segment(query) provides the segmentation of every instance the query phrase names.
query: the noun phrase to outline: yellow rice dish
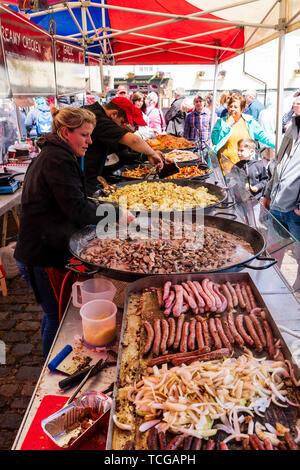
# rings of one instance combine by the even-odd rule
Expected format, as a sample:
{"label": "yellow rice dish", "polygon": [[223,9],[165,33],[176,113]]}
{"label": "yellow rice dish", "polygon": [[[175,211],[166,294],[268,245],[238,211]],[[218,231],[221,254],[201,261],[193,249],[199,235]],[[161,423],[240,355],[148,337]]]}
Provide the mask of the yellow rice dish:
{"label": "yellow rice dish", "polygon": [[176,210],[185,210],[195,208],[205,208],[220,201],[217,197],[209,193],[208,189],[204,187],[200,187],[196,189],[186,186],[181,186],[174,183],[144,182],[130,185],[119,188],[108,197],[100,198],[104,200],[116,202],[124,209],[139,211],[144,210],[150,211],[155,210],[165,211]]}

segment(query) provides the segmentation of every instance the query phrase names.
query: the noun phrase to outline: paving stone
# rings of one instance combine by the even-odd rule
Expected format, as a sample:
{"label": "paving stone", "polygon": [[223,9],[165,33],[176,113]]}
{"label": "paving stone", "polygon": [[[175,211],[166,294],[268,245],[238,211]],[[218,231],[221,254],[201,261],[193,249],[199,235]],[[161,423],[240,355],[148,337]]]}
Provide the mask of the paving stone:
{"label": "paving stone", "polygon": [[11,352],[11,354],[12,354],[19,357],[20,356],[24,356],[28,355],[32,352],[33,348],[32,344],[16,344],[18,345],[14,346]]}
{"label": "paving stone", "polygon": [[19,385],[17,384],[5,384],[0,386],[0,395],[2,395],[6,397],[12,397],[17,391],[19,387]]}
{"label": "paving stone", "polygon": [[10,414],[3,415],[0,421],[0,429],[15,430],[19,428],[23,418],[23,415],[19,413],[18,414],[14,413],[10,413]]}
{"label": "paving stone", "polygon": [[10,330],[14,328],[16,324],[16,322],[15,320],[11,320],[7,319],[1,322],[1,324],[0,329],[6,331]]}
{"label": "paving stone", "polygon": [[17,373],[15,377],[16,379],[21,381],[26,380],[37,381],[40,375],[42,369],[39,367],[21,366]]}
{"label": "paving stone", "polygon": [[27,409],[28,405],[30,401],[30,397],[27,397],[24,396],[17,398],[12,401],[11,405],[11,409]]}
{"label": "paving stone", "polygon": [[30,321],[27,322],[23,321],[16,326],[16,330],[19,331],[36,331],[40,326],[40,322]]}
{"label": "paving stone", "polygon": [[35,383],[34,385],[30,384],[26,384],[22,387],[21,394],[22,396],[31,397],[33,393],[35,388]]}
{"label": "paving stone", "polygon": [[10,332],[3,334],[1,338],[5,343],[10,342],[24,342],[26,338],[26,334],[24,332],[18,331],[13,331],[11,332]]}

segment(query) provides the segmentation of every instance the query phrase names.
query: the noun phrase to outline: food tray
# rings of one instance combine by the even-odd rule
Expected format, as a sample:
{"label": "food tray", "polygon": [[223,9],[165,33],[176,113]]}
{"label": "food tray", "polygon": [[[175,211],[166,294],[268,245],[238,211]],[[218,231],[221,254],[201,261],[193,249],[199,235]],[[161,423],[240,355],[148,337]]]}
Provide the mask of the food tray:
{"label": "food tray", "polygon": [[[112,401],[110,397],[102,393],[90,392],[79,397],[73,402],[42,421],[41,424],[42,428],[45,433],[55,445],[62,449],[72,449],[76,447],[89,437],[98,427],[101,423],[101,420],[104,416],[110,410]],[[83,414],[89,410],[92,410],[95,414],[99,415],[98,419],[94,420],[90,426],[76,437],[80,427],[80,420]]]}
{"label": "food tray", "polygon": [[[248,273],[208,273],[210,274],[178,275],[171,278],[167,275],[163,276],[150,276],[139,280],[131,284],[127,290],[119,347],[117,370],[107,440],[107,450],[118,450],[124,447],[114,447],[114,433],[116,429],[118,434],[118,442],[126,443],[126,440],[131,438],[126,430],[123,431],[116,428],[113,418],[117,408],[117,402],[119,391],[124,385],[124,380],[130,382],[129,378],[138,382],[140,378],[136,372],[139,368],[138,361],[140,361],[141,371],[146,369],[146,364],[149,360],[149,356],[144,360],[138,352],[135,358],[135,365],[132,371],[129,367],[127,361],[134,356],[134,342],[139,349],[146,337],[139,333],[143,329],[142,324],[140,305],[138,301],[142,293],[153,288],[162,288],[165,282],[171,280],[173,285],[188,281],[201,281],[205,278],[209,278],[212,282],[219,283],[224,283],[228,281],[233,284],[237,283],[246,283],[250,286],[256,302],[257,306],[265,311],[265,317],[271,327],[273,334],[276,340],[280,339],[281,347],[281,351],[285,359],[289,360],[292,366],[296,380],[300,379],[300,371],[276,324],[259,291]],[[266,418],[270,422],[278,421],[292,430],[299,416],[299,408],[290,406],[288,409],[276,407],[271,404],[270,409],[266,411]],[[158,318],[160,310],[157,300],[153,304],[153,308],[148,306],[148,314],[153,315],[153,318]],[[293,401],[298,402],[300,401],[299,391],[295,387],[291,387],[293,396]],[[230,450],[241,450],[241,445],[231,441]],[[260,353],[254,353],[255,357],[268,357],[268,353],[265,350]],[[244,352],[240,349],[235,347],[234,357],[237,357]],[[219,431],[216,436],[216,440],[224,438],[225,432]],[[238,306],[235,312],[245,314]],[[128,335],[135,340],[128,342],[127,339]],[[127,373],[125,380],[121,373],[125,371]],[[127,343],[130,343],[130,351],[128,352],[129,347]],[[160,313],[162,319],[164,314]]]}

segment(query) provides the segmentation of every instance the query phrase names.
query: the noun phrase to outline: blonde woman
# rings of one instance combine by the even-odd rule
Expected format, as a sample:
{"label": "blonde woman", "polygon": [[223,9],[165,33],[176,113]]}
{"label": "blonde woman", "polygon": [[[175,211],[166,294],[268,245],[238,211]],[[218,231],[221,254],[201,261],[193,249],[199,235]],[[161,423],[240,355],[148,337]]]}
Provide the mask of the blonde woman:
{"label": "blonde woman", "polygon": [[91,143],[91,135],[96,123],[95,117],[93,113],[84,109],[72,107],[66,107],[59,110],[52,106],[51,111],[53,117],[52,132],[43,135],[38,142],[41,152],[28,168],[23,185],[19,234],[15,252],[15,257],[21,274],[33,290],[44,311],[42,323],[42,342],[44,355],[47,356],[59,324],[59,306],[57,296],[53,288],[53,279],[49,278],[50,268],[55,270],[56,275],[65,273],[65,263],[71,257],[68,248],[68,242],[72,233],[88,224],[96,224],[100,219],[96,214],[96,206],[86,198],[84,176],[76,157],[83,157],[88,147]]}

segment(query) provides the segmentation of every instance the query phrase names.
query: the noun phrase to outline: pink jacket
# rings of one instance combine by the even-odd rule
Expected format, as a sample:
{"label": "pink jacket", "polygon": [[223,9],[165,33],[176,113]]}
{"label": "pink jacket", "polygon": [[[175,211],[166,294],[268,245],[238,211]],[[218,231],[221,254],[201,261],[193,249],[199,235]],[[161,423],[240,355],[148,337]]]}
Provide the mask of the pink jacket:
{"label": "pink jacket", "polygon": [[151,105],[146,108],[146,114],[149,120],[149,124],[148,124],[151,129],[153,129],[159,133],[159,134],[163,132],[164,124],[164,120],[161,111],[153,105]]}

